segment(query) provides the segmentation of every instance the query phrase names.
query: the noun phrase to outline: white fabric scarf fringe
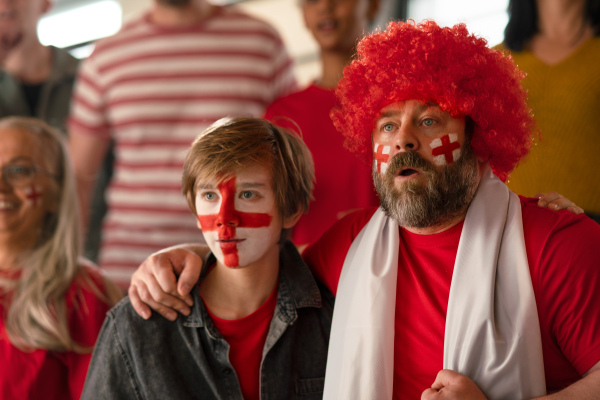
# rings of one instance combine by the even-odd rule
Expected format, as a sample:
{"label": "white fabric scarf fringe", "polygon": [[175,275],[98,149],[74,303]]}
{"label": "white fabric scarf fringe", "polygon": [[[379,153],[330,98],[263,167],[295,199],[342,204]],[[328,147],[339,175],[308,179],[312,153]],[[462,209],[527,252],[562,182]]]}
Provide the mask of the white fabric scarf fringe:
{"label": "white fabric scarf fringe", "polygon": [[[545,380],[539,323],[524,241],[520,200],[493,173],[490,167],[486,166],[475,197],[468,209],[459,244],[451,285],[446,319],[443,368],[459,372],[471,378],[490,400],[511,399],[527,399],[545,394]],[[393,396],[394,330],[399,240],[398,225],[379,209],[355,239],[346,257],[338,286],[327,364],[324,400],[368,399],[391,400]]]}

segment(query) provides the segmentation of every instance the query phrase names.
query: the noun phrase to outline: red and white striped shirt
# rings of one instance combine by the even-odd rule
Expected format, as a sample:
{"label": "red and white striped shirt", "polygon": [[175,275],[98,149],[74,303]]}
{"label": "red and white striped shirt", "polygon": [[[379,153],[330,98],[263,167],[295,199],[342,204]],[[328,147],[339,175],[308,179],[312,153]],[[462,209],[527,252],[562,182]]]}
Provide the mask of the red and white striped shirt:
{"label": "red and white striped shirt", "polygon": [[147,14],[125,24],[119,33],[98,43],[94,52],[81,66],[75,91],[69,126],[83,133],[115,139],[115,163],[113,176],[107,195],[109,210],[103,225],[103,238],[99,264],[109,276],[122,286],[128,285],[131,273],[151,252],[178,243],[203,240],[181,191],[181,179],[183,162],[190,145],[197,135],[217,119],[228,116],[261,116],[267,105],[277,98],[296,89],[291,61],[277,32],[267,24],[230,7],[224,7],[198,25],[181,29],[164,28],[154,25]]}

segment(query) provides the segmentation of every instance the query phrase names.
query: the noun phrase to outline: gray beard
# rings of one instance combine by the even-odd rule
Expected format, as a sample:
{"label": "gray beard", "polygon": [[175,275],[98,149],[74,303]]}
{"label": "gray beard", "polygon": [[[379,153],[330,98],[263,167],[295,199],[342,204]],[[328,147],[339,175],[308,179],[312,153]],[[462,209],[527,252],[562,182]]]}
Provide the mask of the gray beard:
{"label": "gray beard", "polygon": [[[401,226],[415,228],[426,228],[436,226],[460,216],[464,216],[477,188],[477,180],[478,174],[477,161],[470,145],[466,144],[463,148],[463,153],[457,161],[444,167],[438,168],[414,152],[399,153],[392,158],[384,175],[379,174],[374,165],[373,172],[374,185],[379,196],[382,209]],[[411,182],[404,184],[400,190],[393,185],[399,169],[405,167],[420,169],[427,177],[427,183]]]}

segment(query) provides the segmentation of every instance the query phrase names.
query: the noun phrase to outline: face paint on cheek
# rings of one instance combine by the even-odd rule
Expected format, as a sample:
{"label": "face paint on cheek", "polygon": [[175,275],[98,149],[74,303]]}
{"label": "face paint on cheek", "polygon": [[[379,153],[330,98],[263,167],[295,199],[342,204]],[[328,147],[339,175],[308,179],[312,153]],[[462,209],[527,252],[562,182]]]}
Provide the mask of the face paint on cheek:
{"label": "face paint on cheek", "polygon": [[39,202],[38,198],[39,200],[43,195],[43,193],[38,189],[40,188],[33,185],[31,185],[31,186],[23,188],[23,191],[28,201],[31,206],[36,207]]}
{"label": "face paint on cheek", "polygon": [[201,227],[204,232],[218,231],[218,244],[224,256],[224,264],[229,267],[235,267],[239,266],[239,262],[238,245],[247,239],[236,237],[236,228],[253,228],[268,227],[272,219],[271,215],[264,213],[256,213],[242,212],[235,209],[235,196],[236,192],[235,177],[218,185],[218,187],[221,197],[221,205],[218,214],[198,215],[198,219]]}
{"label": "face paint on cheek", "polygon": [[379,143],[374,143],[374,162],[376,166],[378,173],[385,174],[388,166],[389,155],[392,147],[378,144]]}
{"label": "face paint on cheek", "polygon": [[437,166],[441,166],[452,163],[460,158],[461,150],[461,146],[458,140],[458,134],[452,133],[439,138],[434,139],[430,144],[432,150],[433,160]]}

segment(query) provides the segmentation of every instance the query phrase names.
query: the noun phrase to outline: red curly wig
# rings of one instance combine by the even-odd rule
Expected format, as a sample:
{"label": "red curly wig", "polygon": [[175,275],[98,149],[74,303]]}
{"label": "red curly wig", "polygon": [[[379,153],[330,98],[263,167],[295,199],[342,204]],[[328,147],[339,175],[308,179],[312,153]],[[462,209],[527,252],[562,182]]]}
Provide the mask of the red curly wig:
{"label": "red curly wig", "polygon": [[367,36],[357,45],[357,58],[344,69],[344,75],[337,88],[338,106],[332,110],[331,117],[336,127],[346,138],[346,147],[371,161],[372,154],[371,134],[380,111],[383,107],[396,102],[413,99],[428,103],[434,103],[454,117],[469,117],[475,122],[471,144],[476,155],[488,159],[496,175],[504,181],[522,158],[526,156],[531,146],[534,123],[531,112],[526,103],[526,92],[522,89],[520,81],[526,76],[514,64],[511,58],[487,47],[487,40],[469,34],[464,23],[451,27],[439,27],[434,21],[426,21],[416,25],[414,21],[390,23],[386,31]]}

